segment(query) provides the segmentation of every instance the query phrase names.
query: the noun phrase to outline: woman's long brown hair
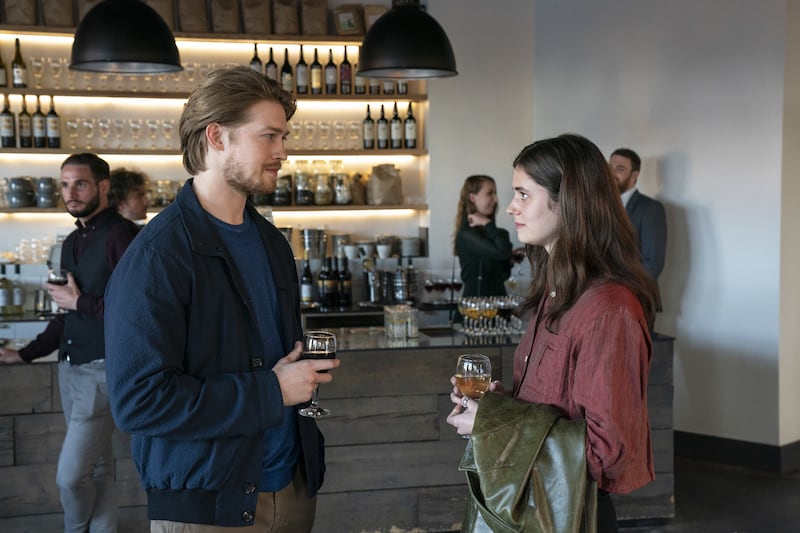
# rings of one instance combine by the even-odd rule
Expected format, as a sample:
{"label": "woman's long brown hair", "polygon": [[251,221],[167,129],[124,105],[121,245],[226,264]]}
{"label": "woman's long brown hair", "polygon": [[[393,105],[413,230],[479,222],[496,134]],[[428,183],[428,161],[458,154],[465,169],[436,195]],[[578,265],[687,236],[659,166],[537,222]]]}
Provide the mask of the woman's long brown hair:
{"label": "woman's long brown hair", "polygon": [[526,246],[526,252],[531,264],[532,278],[530,290],[522,306],[523,312],[535,308],[545,294],[555,290],[555,296],[547,318],[549,324],[561,317],[577,300],[591,282],[600,279],[612,280],[629,288],[639,299],[651,329],[655,318],[657,286],[644,269],[633,228],[622,204],[616,184],[603,154],[595,144],[580,135],[565,134],[560,136],[535,142],[525,147],[515,159],[512,166],[525,171],[529,177],[548,191],[550,202],[558,207],[557,235],[549,254],[542,246]]}
{"label": "woman's long brown hair", "polygon": [[[484,183],[489,182],[496,186],[495,180],[491,177],[486,175],[471,175],[465,179],[461,189],[455,220],[455,224],[453,236],[453,253],[457,256],[457,251],[455,248],[455,240],[461,227],[466,220],[468,215],[473,213],[477,210],[474,204],[469,198],[470,194],[477,194],[483,186]],[[490,218],[494,219],[497,211],[497,204],[493,213]]]}

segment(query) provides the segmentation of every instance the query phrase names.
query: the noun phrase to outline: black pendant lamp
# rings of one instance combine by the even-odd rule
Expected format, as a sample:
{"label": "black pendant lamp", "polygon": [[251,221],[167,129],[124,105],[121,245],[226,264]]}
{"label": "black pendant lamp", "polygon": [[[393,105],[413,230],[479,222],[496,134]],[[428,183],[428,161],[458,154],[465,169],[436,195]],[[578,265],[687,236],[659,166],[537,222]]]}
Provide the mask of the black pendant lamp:
{"label": "black pendant lamp", "polygon": [[74,70],[136,74],[172,72],[182,70],[178,49],[171,31],[165,22],[155,10],[140,0],[103,0],[88,11],[77,27],[73,43],[69,68]]}
{"label": "black pendant lamp", "polygon": [[452,47],[446,33],[436,20],[421,9],[419,0],[393,0],[392,8],[373,23],[363,41],[359,55],[359,67],[358,74],[363,77],[412,79],[450,77],[457,75],[456,64]]}

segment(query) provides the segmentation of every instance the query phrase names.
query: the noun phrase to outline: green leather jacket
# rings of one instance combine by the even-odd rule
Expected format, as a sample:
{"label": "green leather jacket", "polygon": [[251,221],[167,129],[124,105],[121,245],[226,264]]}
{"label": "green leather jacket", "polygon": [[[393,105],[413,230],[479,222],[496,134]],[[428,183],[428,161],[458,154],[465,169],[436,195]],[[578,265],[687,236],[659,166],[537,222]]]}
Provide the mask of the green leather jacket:
{"label": "green leather jacket", "polygon": [[470,493],[461,532],[490,533],[521,532],[548,533],[596,533],[597,491],[596,483],[588,479],[585,444],[586,432],[584,420],[567,420],[552,406],[522,402],[505,395],[486,393],[480,402],[472,434],[459,467],[466,475]]}

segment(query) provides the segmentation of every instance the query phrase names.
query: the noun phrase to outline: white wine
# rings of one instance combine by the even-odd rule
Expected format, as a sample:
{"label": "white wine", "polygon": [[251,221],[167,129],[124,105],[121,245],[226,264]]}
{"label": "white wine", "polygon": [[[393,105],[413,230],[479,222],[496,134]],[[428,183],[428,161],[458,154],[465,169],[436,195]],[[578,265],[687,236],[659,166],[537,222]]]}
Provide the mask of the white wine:
{"label": "white wine", "polygon": [[390,147],[393,149],[401,149],[403,146],[403,123],[398,114],[397,102],[394,102],[393,115],[390,124]]}
{"label": "white wine", "polygon": [[456,384],[462,395],[472,399],[479,399],[488,389],[490,384],[491,378],[490,376],[465,376],[456,374]]}
{"label": "white wine", "polygon": [[20,42],[18,38],[15,41],[15,54],[12,61],[12,84],[14,88],[27,88],[27,67],[22,56],[20,48]]}
{"label": "white wine", "polygon": [[381,103],[381,110],[379,118],[376,123],[377,133],[377,145],[378,149],[387,149],[389,146],[389,121],[385,118],[384,105]]}
{"label": "white wine", "polygon": [[372,149],[375,147],[375,143],[374,139],[375,135],[374,127],[375,125],[374,121],[371,117],[370,105],[368,103],[367,108],[367,113],[366,117],[363,121],[363,145],[364,149]]}
{"label": "white wine", "polygon": [[60,137],[61,139],[60,130],[60,118],[55,109],[53,95],[50,98],[50,108],[48,113],[46,116],[46,126],[47,144],[49,148],[60,148],[61,146]]}

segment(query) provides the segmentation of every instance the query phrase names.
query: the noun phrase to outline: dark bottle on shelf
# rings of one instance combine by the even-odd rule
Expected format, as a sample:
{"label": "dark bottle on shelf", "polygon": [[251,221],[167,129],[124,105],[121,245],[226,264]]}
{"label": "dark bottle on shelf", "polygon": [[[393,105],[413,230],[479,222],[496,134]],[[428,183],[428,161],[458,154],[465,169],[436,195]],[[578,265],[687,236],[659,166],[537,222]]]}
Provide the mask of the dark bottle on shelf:
{"label": "dark bottle on shelf", "polygon": [[343,311],[349,310],[352,305],[352,274],[349,269],[348,264],[348,260],[346,256],[342,256],[340,259],[339,280],[339,309]]}
{"label": "dark bottle on shelf", "polygon": [[365,118],[362,123],[363,127],[363,145],[364,149],[375,149],[375,123],[371,116],[370,107],[368,103],[367,108],[367,113]]}
{"label": "dark bottle on shelf", "polygon": [[338,71],[333,59],[332,49],[329,48],[329,59],[325,66],[324,72],[325,84],[325,94],[337,94],[338,78]]}
{"label": "dark bottle on shelf", "polygon": [[27,67],[21,54],[19,38],[15,38],[15,54],[12,61],[12,85],[16,88],[27,88]]}
{"label": "dark bottle on shelf", "polygon": [[314,48],[314,58],[309,70],[310,70],[310,74],[311,94],[322,94],[323,90],[323,69],[321,64],[318,59],[318,49]]}
{"label": "dark bottle on shelf", "polygon": [[36,107],[32,117],[33,146],[36,148],[47,148],[47,143],[46,118],[41,108],[40,96],[36,95]]}
{"label": "dark bottle on shelf", "polygon": [[353,84],[352,75],[352,66],[347,57],[347,48],[345,45],[344,50],[344,56],[339,68],[340,93],[344,95],[348,95],[352,93],[352,82]]}
{"label": "dark bottle on shelf", "polygon": [[310,263],[308,255],[308,250],[306,249],[303,256],[303,269],[300,282],[300,291],[301,303],[308,305],[314,303],[314,281],[312,272],[310,267]]}
{"label": "dark bottle on shelf", "polygon": [[8,87],[8,73],[6,65],[2,58],[2,54],[0,54],[0,87]]}
{"label": "dark bottle on shelf", "polygon": [[249,65],[251,69],[257,72],[262,73],[262,62],[258,56],[257,43],[254,43],[254,54],[250,61]]}
{"label": "dark bottle on shelf", "polygon": [[376,123],[377,135],[377,145],[378,149],[387,149],[389,146],[389,124],[387,119],[385,118],[384,105],[381,103],[381,110],[379,118]]}
{"label": "dark bottle on shelf", "polygon": [[412,103],[409,102],[407,116],[404,121],[404,130],[405,148],[410,149],[414,149],[417,145],[416,138],[417,128],[416,121],[413,115],[412,108]]}
{"label": "dark bottle on shelf", "polygon": [[48,113],[46,116],[46,126],[47,144],[49,148],[61,148],[60,122],[60,118],[55,109],[53,95],[50,98],[50,108]]}
{"label": "dark bottle on shelf", "polygon": [[393,149],[401,149],[403,146],[403,123],[398,114],[397,102],[394,102],[393,115],[390,124],[390,147]]}
{"label": "dark bottle on shelf", "polygon": [[3,148],[14,148],[17,146],[16,137],[16,124],[14,115],[10,112],[9,105],[9,97],[6,93],[4,96],[4,105],[2,111],[0,111],[0,140]]}
{"label": "dark bottle on shelf", "polygon": [[289,49],[285,48],[284,60],[281,71],[281,77],[280,79],[282,88],[289,92],[294,92],[294,81],[293,70],[289,62],[288,50]]}
{"label": "dark bottle on shelf", "polygon": [[331,257],[332,265],[330,273],[331,285],[334,296],[331,298],[330,305],[331,310],[335,309],[339,309],[339,306],[341,298],[341,285],[339,267],[339,260],[337,256]]}
{"label": "dark bottle on shelf", "polygon": [[18,115],[17,122],[18,120],[19,144],[21,148],[28,148],[32,147],[32,119],[30,114],[27,110],[26,99],[23,94],[22,103],[22,107]]}
{"label": "dark bottle on shelf", "polygon": [[269,59],[265,65],[264,72],[267,77],[276,81],[279,81],[278,72],[278,68],[277,64],[274,60],[273,55],[273,50],[270,46],[269,53]]}
{"label": "dark bottle on shelf", "polygon": [[300,45],[299,59],[295,66],[296,84],[296,90],[297,94],[307,94],[309,91],[309,77],[308,66],[304,58],[303,45]]}

